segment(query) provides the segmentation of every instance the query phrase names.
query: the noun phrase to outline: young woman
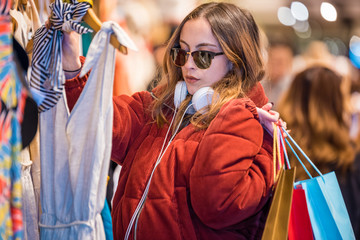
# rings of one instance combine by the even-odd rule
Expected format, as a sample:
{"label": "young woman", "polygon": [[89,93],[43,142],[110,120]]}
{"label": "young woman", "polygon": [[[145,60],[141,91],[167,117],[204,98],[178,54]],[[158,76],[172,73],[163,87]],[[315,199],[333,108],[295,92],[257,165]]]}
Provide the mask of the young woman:
{"label": "young woman", "polygon": [[[262,234],[268,210],[268,202],[273,184],[272,161],[272,139],[261,126],[256,106],[261,107],[267,103],[267,98],[259,82],[265,73],[258,27],[250,13],[232,4],[224,3],[208,3],[199,6],[184,19],[172,37],[166,49],[163,78],[158,87],[151,92],[138,92],[131,96],[121,96],[113,98],[114,110],[112,160],[122,166],[118,187],[114,198],[112,211],[114,238],[119,239],[178,239],[260,239]],[[76,56],[75,45],[71,43],[73,36],[66,33],[64,41],[64,69],[77,69],[82,65]],[[76,76],[66,82],[66,92],[69,106],[73,106],[86,82],[86,77],[82,79]]]}

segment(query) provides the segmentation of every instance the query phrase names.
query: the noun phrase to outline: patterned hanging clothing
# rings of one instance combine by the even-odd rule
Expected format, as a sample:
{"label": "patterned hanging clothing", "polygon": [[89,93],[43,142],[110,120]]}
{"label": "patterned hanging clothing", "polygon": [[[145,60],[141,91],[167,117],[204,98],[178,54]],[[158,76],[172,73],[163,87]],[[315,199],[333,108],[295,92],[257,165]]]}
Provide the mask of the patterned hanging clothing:
{"label": "patterned hanging clothing", "polygon": [[1,98],[0,113],[0,239],[23,239],[22,207],[21,188],[21,167],[19,161],[19,155],[21,148],[21,133],[20,124],[22,121],[25,102],[27,95],[16,75],[16,67],[13,60],[12,49],[12,44],[11,29],[9,11],[10,1],[1,1],[0,8],[0,94]]}

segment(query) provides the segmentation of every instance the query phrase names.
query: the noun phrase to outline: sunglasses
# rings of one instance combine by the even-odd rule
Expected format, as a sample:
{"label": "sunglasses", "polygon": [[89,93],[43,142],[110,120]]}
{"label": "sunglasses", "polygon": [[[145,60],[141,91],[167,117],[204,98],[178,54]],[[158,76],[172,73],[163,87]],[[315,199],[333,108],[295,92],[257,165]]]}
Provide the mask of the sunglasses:
{"label": "sunglasses", "polygon": [[172,48],[170,54],[173,62],[177,67],[181,67],[184,66],[188,59],[189,55],[191,55],[197,67],[201,69],[206,69],[210,67],[212,59],[216,56],[225,54],[223,52],[219,52],[217,53],[209,51],[205,51],[199,50],[201,51],[188,52],[180,48]]}

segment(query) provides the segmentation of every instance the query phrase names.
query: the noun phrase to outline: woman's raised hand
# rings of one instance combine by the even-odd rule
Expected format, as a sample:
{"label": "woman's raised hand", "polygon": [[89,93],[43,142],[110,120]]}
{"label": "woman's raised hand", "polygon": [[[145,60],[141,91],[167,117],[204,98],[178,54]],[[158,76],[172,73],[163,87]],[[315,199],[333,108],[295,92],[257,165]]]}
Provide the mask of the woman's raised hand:
{"label": "woman's raised hand", "polygon": [[[278,112],[271,110],[272,106],[273,106],[272,103],[267,103],[261,108],[257,108],[257,112],[258,112],[260,122],[269,132],[273,133],[273,124],[271,123],[276,123],[276,124],[285,128],[286,129],[287,129],[286,122],[280,119],[280,116]],[[284,137],[286,137],[286,133],[284,133]],[[288,132],[291,130],[287,130]]]}
{"label": "woman's raised hand", "polygon": [[79,58],[80,54],[80,35],[74,31],[70,31],[72,32],[64,32],[62,44],[62,50],[63,56],[62,54],[63,70],[64,70],[66,79],[69,79],[74,77],[80,72],[81,68],[81,63]]}
{"label": "woman's raised hand", "polygon": [[[63,69],[65,73],[65,78],[68,79],[75,77],[80,71],[82,66],[79,58],[80,54],[80,35],[74,31],[68,32],[63,31],[62,52],[62,61]],[[51,23],[49,19],[45,22],[45,27],[49,29],[51,27]]]}

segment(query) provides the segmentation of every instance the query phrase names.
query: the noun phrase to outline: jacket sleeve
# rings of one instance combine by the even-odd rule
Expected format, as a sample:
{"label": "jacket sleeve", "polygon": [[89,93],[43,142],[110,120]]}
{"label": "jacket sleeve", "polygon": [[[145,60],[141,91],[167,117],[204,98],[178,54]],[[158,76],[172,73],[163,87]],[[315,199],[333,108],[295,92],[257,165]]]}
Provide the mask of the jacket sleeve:
{"label": "jacket sleeve", "polygon": [[114,113],[113,124],[112,149],[111,159],[117,163],[122,165],[124,158],[128,152],[128,148],[132,143],[138,136],[144,125],[150,121],[151,115],[149,110],[150,104],[152,100],[150,93],[143,91],[145,92],[138,92],[131,96],[123,95],[117,96],[113,98]]}
{"label": "jacket sleeve", "polygon": [[272,171],[272,150],[271,141],[268,137],[265,146],[263,141],[264,137],[263,130],[258,120],[255,106],[250,100],[238,99],[230,102],[224,105],[207,130],[200,144],[197,156],[193,167],[190,174],[190,189],[191,201],[194,211],[204,224],[215,229],[221,229],[228,228],[235,225],[258,212],[266,203],[270,195],[273,182]]}

